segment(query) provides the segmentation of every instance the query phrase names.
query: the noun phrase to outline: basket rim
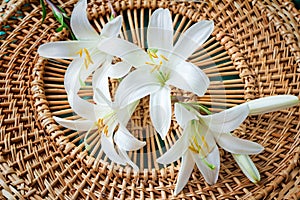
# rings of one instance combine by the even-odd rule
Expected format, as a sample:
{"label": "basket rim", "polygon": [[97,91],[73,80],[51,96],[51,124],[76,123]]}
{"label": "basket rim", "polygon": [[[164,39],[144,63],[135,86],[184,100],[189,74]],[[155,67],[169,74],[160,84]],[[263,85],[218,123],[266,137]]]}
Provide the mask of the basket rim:
{"label": "basket rim", "polygon": [[[54,143],[58,146],[63,139],[63,133],[53,119],[48,104],[43,85],[43,73],[44,71],[43,66],[46,59],[40,58],[35,64],[32,71],[32,80],[30,88],[32,93],[32,97],[34,105],[34,111],[38,117],[38,121]],[[233,35],[227,33],[220,29],[216,29],[212,35],[225,47],[233,62],[236,69],[239,71],[245,86],[245,101],[256,99],[257,82],[253,72],[237,46],[234,42]],[[297,147],[290,156],[292,158],[285,163],[286,169],[277,175],[272,182],[265,188],[257,188],[257,193],[253,195],[255,199],[260,199],[265,197],[268,192],[272,191],[272,189],[277,187],[283,180],[288,178],[288,174],[297,166],[299,166],[299,159],[300,147]],[[140,4],[143,3],[139,0],[135,6],[132,0],[132,4],[129,1],[128,5],[122,5],[117,2],[114,5],[117,11],[131,9],[140,9],[139,6],[149,6],[142,8],[154,9],[160,7],[166,8],[167,4],[159,4],[164,1],[160,1],[153,3],[150,1],[145,1],[144,5]],[[134,178],[138,178],[140,174],[145,174],[145,173],[156,176],[159,174],[166,174],[168,170],[170,170],[170,166],[161,170],[154,170],[156,169],[148,170],[146,169],[138,174],[126,170],[122,171],[122,176],[126,177],[130,176]],[[296,62],[300,65],[300,53],[292,50],[300,47],[295,40],[291,40],[291,34],[287,33],[282,35],[287,42],[287,43],[293,55],[297,58]],[[183,6],[182,6],[177,9],[180,11],[191,20],[194,21],[200,20],[201,16],[196,17]],[[74,158],[78,158],[83,160],[90,157],[83,152],[78,152],[74,154]],[[298,24],[300,14],[297,12],[293,17],[298,18]],[[66,151],[68,155],[75,147],[73,147]],[[281,27],[281,31],[285,31],[285,27]],[[113,168],[113,170],[118,170],[118,168]],[[289,7],[291,4],[286,3]],[[14,11],[11,12],[13,16]],[[103,13],[99,12],[101,16]],[[178,170],[172,168],[171,170]],[[268,9],[267,7],[262,9]]]}

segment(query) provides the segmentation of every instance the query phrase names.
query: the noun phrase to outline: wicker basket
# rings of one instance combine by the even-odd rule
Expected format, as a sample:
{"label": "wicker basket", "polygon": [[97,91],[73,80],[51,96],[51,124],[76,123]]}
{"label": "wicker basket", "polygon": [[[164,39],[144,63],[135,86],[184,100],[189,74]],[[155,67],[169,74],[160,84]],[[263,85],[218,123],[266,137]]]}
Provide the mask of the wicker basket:
{"label": "wicker basket", "polygon": [[[250,117],[234,132],[237,136],[260,143],[265,147],[265,152],[251,157],[261,173],[261,182],[253,184],[245,177],[230,154],[221,150],[221,168],[218,183],[210,186],[205,182],[199,171],[195,168],[186,187],[177,197],[173,196],[180,161],[169,166],[159,166],[154,159],[172,146],[181,133],[175,122],[166,140],[162,142],[154,132],[149,117],[146,97],[140,104],[130,122],[138,127],[132,133],[147,142],[147,146],[140,151],[128,154],[141,168],[141,173],[134,173],[130,167],[124,167],[111,164],[104,155],[98,159],[85,150],[80,133],[69,130],[57,125],[51,116],[63,116],[69,119],[76,119],[67,101],[62,79],[70,60],[45,60],[37,55],[37,48],[43,43],[59,40],[66,40],[69,36],[67,30],[56,34],[55,30],[59,25],[50,12],[42,25],[39,1],[17,0],[0,3],[1,46],[0,57],[0,149],[0,197],[11,199],[181,199],[300,199],[300,164],[299,160],[300,146],[300,106],[273,113]],[[260,97],[281,94],[299,95],[300,87],[300,17],[298,12],[290,1],[219,1],[207,3],[203,1],[180,1],[120,0],[113,3],[114,9],[125,18],[121,37],[143,47],[145,46],[143,28],[147,26],[149,17],[154,10],[159,7],[170,8],[176,32],[174,39],[195,22],[202,19],[212,19],[215,23],[215,29],[211,37],[203,46],[209,57],[204,57],[201,49],[188,59],[204,70],[212,81],[207,93],[196,100],[218,111]],[[109,18],[109,9],[106,2],[92,0],[89,4],[88,11],[90,22],[99,32]],[[76,1],[58,2],[70,15]],[[84,90],[79,95],[86,96],[91,95],[91,90]],[[117,82],[111,81],[111,89],[116,88]]]}

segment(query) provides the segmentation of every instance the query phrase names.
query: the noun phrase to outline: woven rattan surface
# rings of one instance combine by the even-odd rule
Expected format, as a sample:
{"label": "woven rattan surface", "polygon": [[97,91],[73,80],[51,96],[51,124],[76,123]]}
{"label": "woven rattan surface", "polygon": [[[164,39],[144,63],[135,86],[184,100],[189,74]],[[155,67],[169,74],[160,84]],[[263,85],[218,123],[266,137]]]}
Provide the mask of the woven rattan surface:
{"label": "woven rattan surface", "polygon": [[[146,98],[140,104],[131,121],[137,128],[132,130],[135,136],[146,141],[148,146],[138,152],[133,152],[128,155],[141,167],[141,173],[134,173],[131,168],[112,165],[104,156],[98,157],[84,150],[81,133],[72,131],[57,125],[51,116],[63,116],[70,119],[76,119],[67,101],[63,83],[64,74],[70,60],[45,60],[37,54],[38,46],[49,41],[66,40],[69,36],[67,31],[56,33],[55,29],[59,26],[50,11],[42,25],[39,1],[11,1],[0,3],[0,29],[1,33],[0,74],[0,197],[11,199],[175,199],[179,198],[190,199],[300,199],[300,164],[299,160],[300,146],[300,110],[299,106],[277,112],[257,116],[249,117],[234,133],[241,138],[245,138],[262,144],[266,150],[262,153],[251,157],[261,173],[261,182],[253,184],[245,177],[230,154],[221,150],[221,168],[218,183],[209,187],[196,168],[184,190],[177,197],[173,196],[180,161],[169,166],[160,166],[154,160],[173,144],[180,135],[179,127],[174,122],[166,140],[162,141],[153,133]],[[195,22],[202,19],[212,19],[215,23],[215,29],[211,37],[203,46],[207,54],[200,50],[195,53],[188,59],[204,70],[212,81],[207,93],[196,100],[218,111],[260,97],[281,94],[299,95],[300,85],[300,34],[299,29],[300,15],[291,2],[287,1],[218,1],[207,3],[203,1],[159,1],[137,0],[123,1],[113,1],[114,9],[125,18],[121,37],[145,48],[143,27],[147,27],[149,16],[158,7],[170,8],[176,32],[174,39]],[[109,9],[106,3],[99,1],[90,1],[88,8],[90,22],[99,32],[109,18]],[[70,14],[76,1],[59,2],[58,3]],[[91,89],[79,91],[81,96],[91,96]],[[111,88],[115,88],[118,82],[111,82]],[[181,92],[172,89],[174,95]]]}

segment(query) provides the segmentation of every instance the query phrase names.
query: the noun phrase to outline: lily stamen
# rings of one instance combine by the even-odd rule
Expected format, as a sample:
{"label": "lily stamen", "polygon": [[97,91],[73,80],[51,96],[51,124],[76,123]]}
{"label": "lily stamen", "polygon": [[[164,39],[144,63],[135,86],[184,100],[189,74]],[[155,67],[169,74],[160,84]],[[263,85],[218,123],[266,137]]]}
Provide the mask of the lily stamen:
{"label": "lily stamen", "polygon": [[196,136],[193,136],[192,140],[190,140],[190,144],[189,149],[194,152],[198,154],[200,154],[202,149],[198,142],[196,138]]}
{"label": "lily stamen", "polygon": [[197,144],[195,142],[195,135],[191,141],[190,139],[190,146],[188,148],[195,153],[199,153],[199,147],[200,149],[202,148],[198,145],[197,147]]}
{"label": "lily stamen", "polygon": [[107,137],[108,135],[108,126],[106,124],[103,130],[104,133]]}
{"label": "lily stamen", "polygon": [[98,129],[98,131],[100,134],[103,130],[104,135],[107,136],[108,136],[108,128],[109,128],[107,124],[104,123],[104,119],[103,118],[99,118],[96,125],[97,125]]}
{"label": "lily stamen", "polygon": [[153,58],[158,58],[157,54],[156,54],[158,50],[156,49],[148,49],[147,52],[151,60],[153,60]]}
{"label": "lily stamen", "polygon": [[202,157],[201,160],[204,164],[212,170],[215,169],[215,165],[214,165],[210,163],[205,159],[207,154],[209,154],[202,148],[203,144],[207,150],[208,151],[209,151],[209,147],[206,141],[204,136],[201,136],[201,146],[198,141],[196,135],[194,135],[190,141],[190,146],[188,148],[193,152],[198,154]]}
{"label": "lily stamen", "polygon": [[151,51],[149,51],[149,55],[153,58],[158,58],[157,54]]}
{"label": "lily stamen", "polygon": [[78,53],[81,58],[82,56],[83,50],[81,49],[77,52],[76,53],[77,55]]}
{"label": "lily stamen", "polygon": [[155,67],[157,65],[155,63],[147,62],[144,63]]}
{"label": "lily stamen", "polygon": [[153,69],[150,71],[151,73],[155,71],[155,70],[159,71],[161,66],[162,65],[154,65]]}
{"label": "lily stamen", "polygon": [[215,168],[215,165],[212,164],[208,162],[205,158],[201,158],[201,161],[208,167],[212,170],[216,169]]}
{"label": "lily stamen", "polygon": [[89,62],[92,64],[93,64],[93,62],[90,55],[88,50],[85,48],[83,50],[86,55],[86,58],[88,61]]}
{"label": "lily stamen", "polygon": [[100,127],[104,126],[103,125],[103,121],[105,121],[101,118],[99,118],[97,122],[97,126]]}
{"label": "lily stamen", "polygon": [[204,136],[201,136],[201,140],[206,148],[207,149],[209,150],[209,147],[206,141]]}
{"label": "lily stamen", "polygon": [[169,61],[168,58],[167,59],[164,55],[160,54],[160,57],[166,61]]}
{"label": "lily stamen", "polygon": [[87,67],[91,64],[95,64],[94,63],[91,58],[89,51],[85,48],[82,49],[81,49],[77,52],[76,53],[77,55],[78,53],[80,57],[83,57],[83,53],[85,54],[84,63],[84,64],[87,70],[89,68]]}

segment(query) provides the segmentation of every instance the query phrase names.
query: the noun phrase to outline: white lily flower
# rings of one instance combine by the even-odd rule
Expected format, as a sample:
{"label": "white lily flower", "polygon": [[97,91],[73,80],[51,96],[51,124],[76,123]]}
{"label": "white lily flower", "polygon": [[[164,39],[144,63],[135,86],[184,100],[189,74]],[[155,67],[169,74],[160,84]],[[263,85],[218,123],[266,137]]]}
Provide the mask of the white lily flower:
{"label": "white lily flower", "polygon": [[[82,99],[77,95],[71,94],[76,112],[80,116],[85,116],[85,120],[68,120],[57,117],[53,117],[56,122],[67,128],[80,131],[86,131],[85,135],[84,142],[88,143],[89,138],[96,138],[101,144],[102,149],[109,159],[116,163],[125,165],[127,163],[132,166],[136,172],[140,169],[131,161],[126,152],[127,151],[137,150],[143,147],[146,143],[136,139],[127,129],[125,126],[128,122],[138,103],[138,101],[132,103],[124,108],[120,109],[111,101],[109,92],[106,86],[104,86],[105,80],[100,79],[107,76],[107,68],[104,67],[97,70],[94,74],[93,78],[94,100],[96,104],[89,103],[89,102]],[[86,148],[90,148],[88,144]]]}
{"label": "white lily flower", "polygon": [[193,52],[205,42],[212,32],[214,27],[213,22],[205,20],[199,22],[190,27],[179,39],[173,47],[173,32],[172,19],[169,10],[160,8],[153,13],[149,23],[147,35],[148,48],[147,52],[129,42],[119,39],[107,39],[102,41],[98,48],[103,51],[121,58],[138,69],[130,73],[120,84],[116,93],[115,99],[116,103],[122,107],[127,105],[150,94],[150,115],[153,125],[163,139],[168,132],[170,125],[172,112],[171,108],[170,89],[170,85],[174,86],[181,89],[192,92],[200,96],[204,94],[208,87],[209,83],[209,79],[203,71],[191,63],[185,61]]}
{"label": "white lily flower", "polygon": [[247,104],[243,104],[215,114],[203,116],[190,106],[185,105],[187,104],[175,103],[175,114],[177,122],[183,129],[182,135],[170,149],[156,161],[163,164],[167,164],[175,161],[182,157],[181,167],[179,173],[174,195],[176,195],[181,191],[188,181],[195,163],[202,174],[207,183],[211,184],[215,184],[218,178],[218,174],[220,167],[219,151],[216,143],[224,149],[234,154],[255,154],[259,153],[263,150],[262,146],[256,143],[242,139],[237,138],[228,133],[238,127],[245,119],[249,113],[249,109]]}
{"label": "white lily flower", "polygon": [[250,113],[251,115],[262,114],[269,112],[271,112],[281,110],[285,108],[288,108],[296,105],[299,104],[299,97],[292,95],[279,95],[275,96],[270,96],[257,99],[247,102],[248,106],[249,104]]}
{"label": "white lily flower", "polygon": [[[103,64],[106,66],[112,62],[112,56],[99,50],[96,46],[105,38],[116,37],[119,35],[122,23],[122,17],[119,16],[108,22],[103,28],[99,35],[89,22],[86,11],[87,7],[87,0],[80,0],[75,6],[71,16],[70,23],[71,28],[78,41],[64,41],[52,42],[39,46],[38,52],[42,57],[53,58],[74,59],[67,69],[65,76],[64,83],[67,94],[72,90],[72,92],[77,93],[80,88],[80,82],[84,82],[86,79],[92,72]],[[111,67],[109,75],[118,77],[126,75],[129,71],[131,67],[129,64],[122,62],[122,68],[119,63],[116,67]]]}

